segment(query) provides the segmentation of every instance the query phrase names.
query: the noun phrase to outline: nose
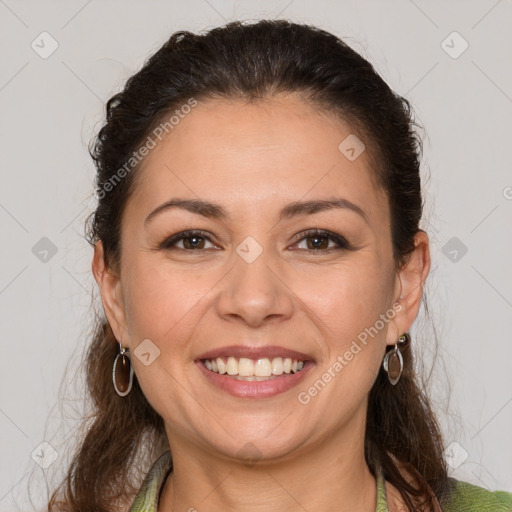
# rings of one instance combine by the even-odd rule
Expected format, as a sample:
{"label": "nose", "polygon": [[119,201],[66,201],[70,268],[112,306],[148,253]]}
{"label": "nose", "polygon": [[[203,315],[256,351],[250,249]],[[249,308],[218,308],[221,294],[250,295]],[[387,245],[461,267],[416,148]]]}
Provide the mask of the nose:
{"label": "nose", "polygon": [[223,281],[223,287],[220,292],[217,302],[218,314],[227,320],[242,322],[251,327],[257,328],[271,321],[281,321],[291,318],[294,308],[293,293],[287,284],[286,273],[282,265],[268,257],[265,250],[254,261],[250,262],[242,257],[236,256],[234,266]]}

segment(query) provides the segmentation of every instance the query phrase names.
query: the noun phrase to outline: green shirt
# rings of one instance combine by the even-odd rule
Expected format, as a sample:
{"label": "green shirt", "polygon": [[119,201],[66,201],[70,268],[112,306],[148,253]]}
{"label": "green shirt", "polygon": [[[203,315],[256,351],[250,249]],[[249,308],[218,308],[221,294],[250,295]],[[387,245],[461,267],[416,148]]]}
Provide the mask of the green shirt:
{"label": "green shirt", "polygon": [[[492,492],[476,485],[450,478],[454,485],[453,492],[449,499],[441,502],[444,512],[512,512],[512,493],[501,491]],[[155,462],[146,477],[131,507],[129,512],[156,512],[160,492],[171,469],[171,455],[168,450]],[[389,512],[387,505],[385,482],[382,473],[377,472],[377,496],[375,512]]]}

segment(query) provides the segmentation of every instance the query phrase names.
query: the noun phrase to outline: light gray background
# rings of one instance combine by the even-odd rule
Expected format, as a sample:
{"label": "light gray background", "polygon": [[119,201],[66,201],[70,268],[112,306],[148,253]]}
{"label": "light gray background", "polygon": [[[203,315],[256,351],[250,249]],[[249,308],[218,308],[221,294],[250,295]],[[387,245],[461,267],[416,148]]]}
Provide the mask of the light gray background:
{"label": "light gray background", "polygon": [[[211,0],[152,2],[82,0],[65,2],[0,0],[0,120],[1,160],[0,219],[2,242],[0,277],[1,337],[0,368],[0,510],[31,510],[28,488],[32,489],[33,507],[43,507],[45,475],[57,474],[66,459],[63,445],[77,436],[75,426],[83,408],[79,390],[66,383],[58,393],[69,360],[68,378],[73,376],[91,325],[91,303],[98,304],[90,269],[92,250],[83,239],[83,221],[92,208],[93,165],[85,148],[102,123],[104,103],[133,71],[176,30],[202,31],[235,19],[254,20],[265,17],[280,17],[316,24],[345,38],[350,45],[370,60],[394,90],[411,100],[429,137],[425,140],[424,176],[429,175],[425,224],[432,241],[433,268],[427,291],[440,345],[432,392],[446,438],[452,475],[487,488],[512,491],[512,346],[510,334],[512,326],[512,240],[510,229],[512,202],[511,145],[511,1],[323,1],[287,0],[270,2]],[[51,49],[49,36],[39,36],[45,30],[58,42],[58,49],[45,60],[31,48],[33,40],[40,53]],[[58,252],[45,254],[32,249],[42,237],[49,237]],[[463,48],[459,36],[448,36],[455,31],[470,44],[458,58],[451,57]],[[54,448],[58,457],[46,471],[35,460],[51,461]],[[413,339],[420,355],[426,334]],[[424,357],[427,362],[433,350],[425,343]]]}

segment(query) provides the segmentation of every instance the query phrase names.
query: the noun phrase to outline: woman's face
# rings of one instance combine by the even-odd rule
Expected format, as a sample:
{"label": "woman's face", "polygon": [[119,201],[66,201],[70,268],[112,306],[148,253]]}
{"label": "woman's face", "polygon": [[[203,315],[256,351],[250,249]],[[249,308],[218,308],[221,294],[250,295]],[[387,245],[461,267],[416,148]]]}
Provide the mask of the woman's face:
{"label": "woman's face", "polygon": [[[354,160],[349,138],[343,153],[338,147],[351,133],[351,128],[291,95],[248,104],[237,101],[214,100],[196,105],[148,155],[122,217],[120,273],[102,288],[108,317],[118,339],[130,349],[136,375],[146,397],[165,422],[172,449],[173,439],[189,442],[207,452],[230,457],[276,458],[313,448],[330,438],[362,430],[366,412],[366,398],[382,363],[385,347],[410,326],[414,312],[407,315],[394,303],[401,297],[401,277],[394,269],[387,195],[374,184],[365,150]],[[263,374],[262,380],[242,380],[208,370],[204,359],[222,357],[230,373]],[[267,377],[268,372],[279,374],[287,357],[305,361],[302,371]],[[173,199],[194,201],[195,206],[158,208]],[[197,234],[166,243],[170,236],[188,230],[201,230]],[[319,201],[339,201],[338,206],[322,208],[312,204]],[[311,234],[312,229],[327,231],[334,237]],[[214,203],[214,207],[197,206],[201,203]]]}

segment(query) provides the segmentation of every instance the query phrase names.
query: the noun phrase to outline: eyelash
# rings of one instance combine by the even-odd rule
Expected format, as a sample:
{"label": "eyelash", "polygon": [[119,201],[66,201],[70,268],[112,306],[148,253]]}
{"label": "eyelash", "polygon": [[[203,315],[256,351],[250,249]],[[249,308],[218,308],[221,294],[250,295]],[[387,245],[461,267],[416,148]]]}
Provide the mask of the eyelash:
{"label": "eyelash", "polygon": [[[302,237],[297,240],[294,245],[308,238],[317,237],[326,238],[333,241],[338,244],[338,247],[333,247],[325,249],[298,249],[300,250],[304,250],[310,253],[316,252],[327,253],[332,251],[351,250],[351,246],[344,237],[328,231],[316,229],[312,229],[301,233]],[[207,249],[184,249],[174,247],[174,244],[184,239],[196,237],[204,238],[210,242],[213,243],[206,232],[199,230],[188,230],[173,235],[165,239],[159,246],[160,249],[173,250],[177,249],[190,252],[200,252]]]}

